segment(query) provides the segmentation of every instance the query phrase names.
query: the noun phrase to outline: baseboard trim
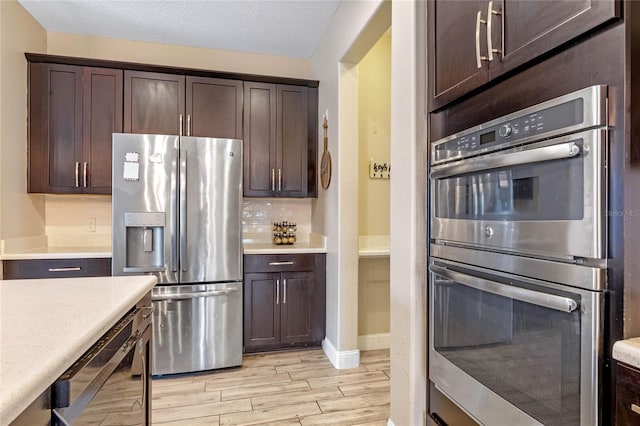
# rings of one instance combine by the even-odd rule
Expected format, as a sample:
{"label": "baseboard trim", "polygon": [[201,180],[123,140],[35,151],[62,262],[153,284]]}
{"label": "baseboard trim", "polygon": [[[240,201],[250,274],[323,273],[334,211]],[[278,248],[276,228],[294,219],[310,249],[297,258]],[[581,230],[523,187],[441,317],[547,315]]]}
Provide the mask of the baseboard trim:
{"label": "baseboard trim", "polygon": [[358,336],[358,347],[361,351],[368,350],[386,349],[390,348],[390,333],[381,333],[379,334],[374,334],[364,335]]}
{"label": "baseboard trim", "polygon": [[325,337],[322,342],[322,349],[328,358],[336,369],[344,369],[357,368],[360,363],[360,353],[359,349],[347,351],[338,351],[332,343]]}

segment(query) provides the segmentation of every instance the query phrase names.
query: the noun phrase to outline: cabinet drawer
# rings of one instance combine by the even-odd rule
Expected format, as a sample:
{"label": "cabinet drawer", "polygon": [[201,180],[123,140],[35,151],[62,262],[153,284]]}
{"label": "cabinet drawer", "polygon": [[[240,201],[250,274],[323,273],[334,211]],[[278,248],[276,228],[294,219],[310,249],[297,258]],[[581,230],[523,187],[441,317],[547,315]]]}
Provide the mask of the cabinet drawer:
{"label": "cabinet drawer", "polygon": [[76,259],[48,259],[26,260],[7,260],[3,261],[3,279],[22,279],[45,278],[65,278],[80,277],[111,276],[111,258],[78,258]]}
{"label": "cabinet drawer", "polygon": [[634,368],[618,363],[616,369],[616,392],[615,415],[615,425],[627,425],[640,424],[640,371]]}
{"label": "cabinet drawer", "polygon": [[315,270],[315,255],[311,254],[292,254],[286,255],[244,255],[244,267],[246,273],[257,272],[284,272],[311,271]]}

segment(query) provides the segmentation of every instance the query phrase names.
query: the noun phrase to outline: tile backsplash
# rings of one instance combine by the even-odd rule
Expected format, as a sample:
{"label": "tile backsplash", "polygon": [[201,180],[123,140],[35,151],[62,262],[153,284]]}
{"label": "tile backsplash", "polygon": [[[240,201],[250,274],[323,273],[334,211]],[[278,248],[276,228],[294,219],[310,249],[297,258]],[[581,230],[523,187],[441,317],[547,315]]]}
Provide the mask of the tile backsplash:
{"label": "tile backsplash", "polygon": [[311,199],[244,199],[242,211],[242,224],[244,233],[268,233],[272,231],[272,222],[285,220],[297,223],[297,233],[302,238],[306,238],[310,232],[311,226]]}

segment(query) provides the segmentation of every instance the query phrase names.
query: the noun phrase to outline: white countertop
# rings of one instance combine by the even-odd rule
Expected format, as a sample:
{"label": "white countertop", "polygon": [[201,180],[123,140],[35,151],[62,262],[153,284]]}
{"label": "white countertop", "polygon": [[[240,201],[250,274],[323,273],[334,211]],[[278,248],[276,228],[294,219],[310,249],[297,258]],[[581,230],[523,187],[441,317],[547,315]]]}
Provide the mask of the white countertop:
{"label": "white countertop", "polygon": [[45,259],[59,259],[82,258],[110,258],[113,254],[110,246],[98,246],[96,247],[44,247],[31,249],[19,252],[7,253],[0,255],[0,260],[22,260]]}
{"label": "white countertop", "polygon": [[390,242],[389,235],[361,235],[359,238],[359,246],[358,253],[360,257],[385,257],[390,255]]}
{"label": "white countertop", "polygon": [[0,281],[0,426],[7,425],[13,420],[87,350],[155,285],[156,277],[144,276],[129,277],[108,277],[64,279],[14,280]]}
{"label": "white countertop", "polygon": [[615,342],[613,348],[613,358],[619,361],[640,369],[640,337],[637,337]]}

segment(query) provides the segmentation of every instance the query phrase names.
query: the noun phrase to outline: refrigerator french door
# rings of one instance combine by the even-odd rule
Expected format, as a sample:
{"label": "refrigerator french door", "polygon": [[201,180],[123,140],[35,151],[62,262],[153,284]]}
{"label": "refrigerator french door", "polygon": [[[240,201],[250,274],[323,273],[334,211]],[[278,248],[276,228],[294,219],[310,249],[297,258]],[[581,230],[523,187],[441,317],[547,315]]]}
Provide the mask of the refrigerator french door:
{"label": "refrigerator french door", "polygon": [[161,135],[113,134],[113,275],[151,274],[158,278],[158,284],[152,293],[154,308],[152,374],[157,375],[191,372],[240,365],[242,361],[242,239],[240,214],[242,198],[242,140]]}

